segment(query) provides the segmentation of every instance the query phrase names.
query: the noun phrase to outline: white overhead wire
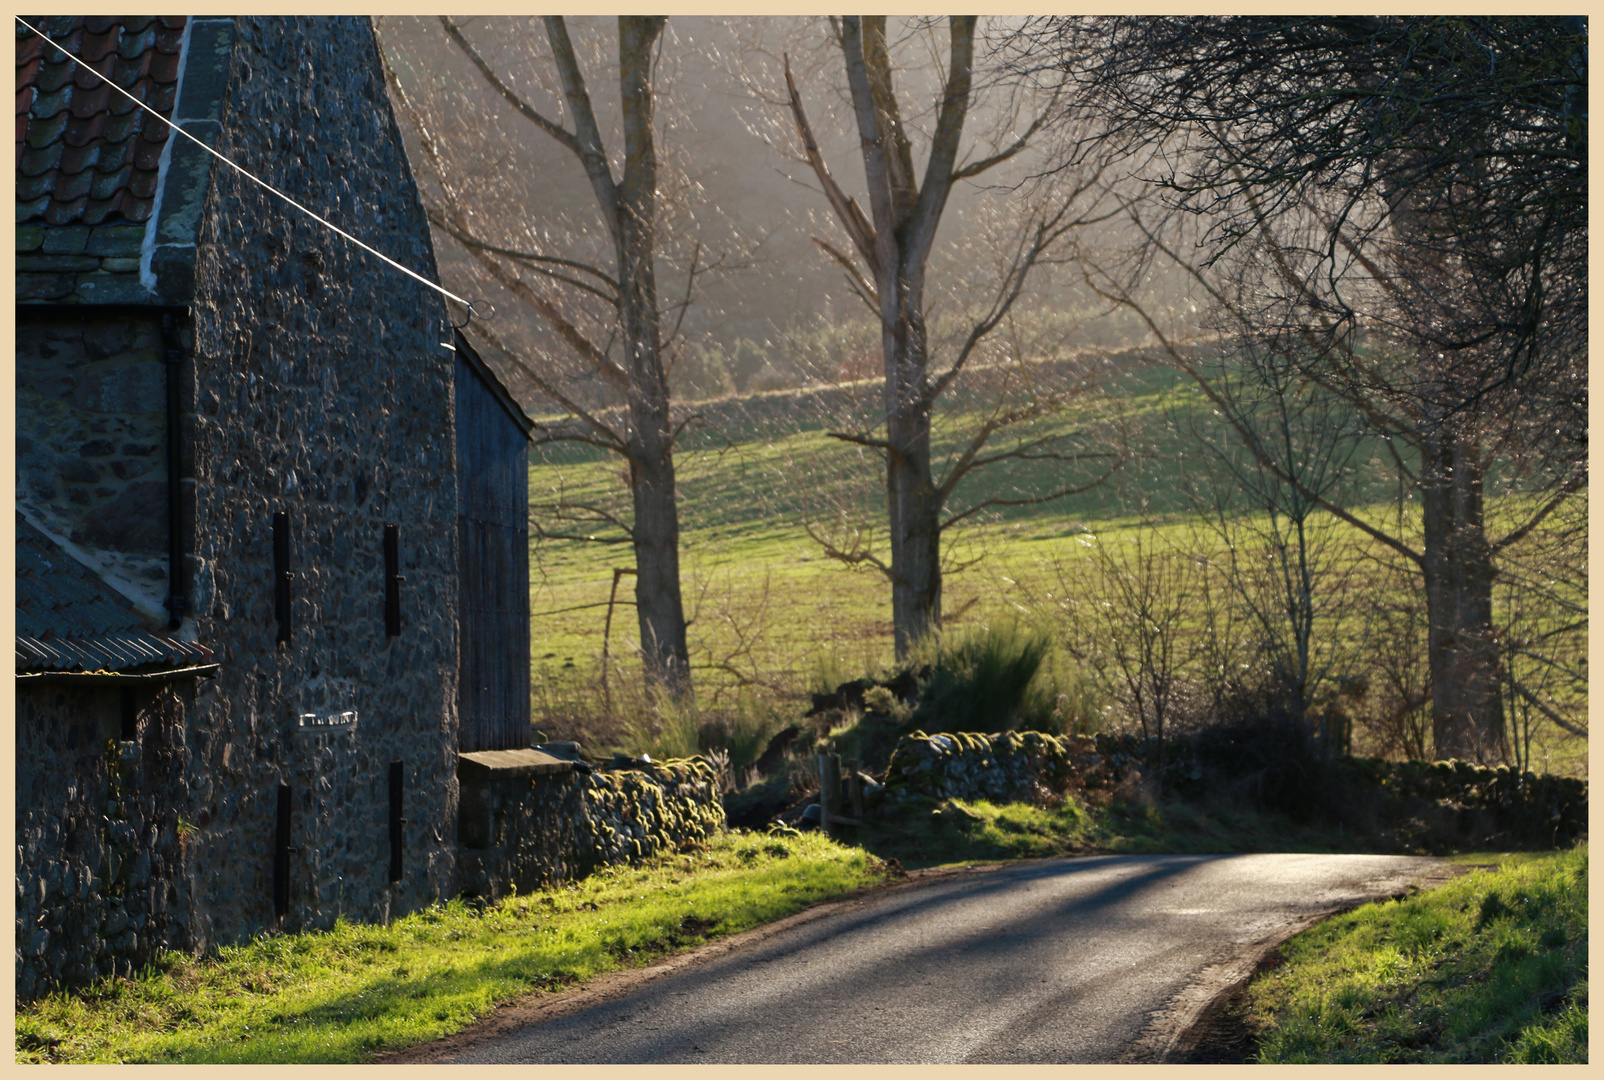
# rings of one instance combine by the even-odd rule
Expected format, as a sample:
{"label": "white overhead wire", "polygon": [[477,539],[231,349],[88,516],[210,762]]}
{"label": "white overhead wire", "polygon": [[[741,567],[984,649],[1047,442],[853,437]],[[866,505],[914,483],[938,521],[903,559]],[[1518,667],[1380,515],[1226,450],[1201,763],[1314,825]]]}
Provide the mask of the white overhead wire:
{"label": "white overhead wire", "polygon": [[189,140],[206,152],[332,231],[411,278],[472,310],[472,303],[427,279],[355,237],[210,147],[150,107],[97,70],[93,66],[72,54],[19,16],[17,21],[81,67],[95,75],[118,92],[165,124],[173,131]]}

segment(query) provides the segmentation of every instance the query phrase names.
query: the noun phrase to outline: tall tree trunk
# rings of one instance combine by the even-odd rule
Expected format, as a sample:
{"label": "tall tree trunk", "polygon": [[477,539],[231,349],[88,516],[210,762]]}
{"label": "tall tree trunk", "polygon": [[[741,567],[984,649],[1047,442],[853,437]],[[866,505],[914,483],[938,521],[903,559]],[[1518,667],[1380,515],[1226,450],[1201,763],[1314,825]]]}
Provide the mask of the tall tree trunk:
{"label": "tall tree trunk", "polygon": [[943,504],[933,482],[930,448],[930,417],[928,411],[904,409],[892,414],[888,422],[887,493],[890,530],[892,601],[895,651],[898,659],[905,659],[915,643],[941,626],[942,577],[940,559],[940,512]]}
{"label": "tall tree trunk", "polygon": [[930,435],[932,406],[928,373],[928,343],[923,306],[924,274],[936,229],[953,182],[953,170],[968,105],[974,26],[974,17],[954,17],[950,24],[951,57],[941,110],[922,187],[917,183],[911,146],[901,123],[883,17],[844,18],[842,40],[868,184],[873,225],[872,249],[882,331],[885,389],[888,522],[890,528],[892,604],[896,658],[906,659],[915,643],[941,627],[940,515],[944,498],[935,485],[931,468]]}
{"label": "tall tree trunk", "polygon": [[1475,440],[1460,437],[1451,426],[1444,425],[1422,438],[1423,567],[1428,623],[1428,662],[1432,681],[1434,754],[1438,758],[1458,758],[1489,764],[1505,761],[1507,752],[1497,642],[1492,617],[1492,587],[1496,572],[1484,525],[1483,490],[1485,467]]}
{"label": "tall tree trunk", "polygon": [[620,17],[618,23],[620,76],[625,156],[622,180],[618,187],[616,241],[629,386],[628,399],[631,422],[628,444],[633,505],[633,546],[636,558],[636,601],[641,644],[648,683],[678,698],[690,689],[687,642],[678,561],[679,534],[668,385],[661,357],[660,323],[654,265],[657,182],[653,133],[652,48],[665,23],[663,17]]}

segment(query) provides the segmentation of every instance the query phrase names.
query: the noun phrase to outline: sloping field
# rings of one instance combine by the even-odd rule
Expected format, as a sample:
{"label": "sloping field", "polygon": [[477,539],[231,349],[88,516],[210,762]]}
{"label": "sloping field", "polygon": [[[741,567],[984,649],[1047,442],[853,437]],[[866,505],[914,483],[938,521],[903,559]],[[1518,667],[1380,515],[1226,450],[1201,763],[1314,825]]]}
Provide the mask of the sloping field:
{"label": "sloping field", "polygon": [[[681,502],[682,570],[698,699],[726,705],[744,688],[767,699],[800,700],[810,684],[853,677],[891,660],[889,585],[877,570],[828,558],[820,539],[844,550],[859,544],[874,550],[883,527],[883,476],[876,454],[827,434],[874,422],[875,386],[859,384],[808,391],[784,391],[696,404],[676,459]],[[1090,455],[1124,452],[1128,460],[1103,484],[1047,504],[986,507],[949,534],[944,607],[947,626],[1011,617],[1054,626],[1071,617],[1095,544],[1120,543],[1152,524],[1178,558],[1221,558],[1227,543],[1197,500],[1209,455],[1205,440],[1230,445],[1201,396],[1169,369],[1124,361],[1094,372],[1098,387],[1064,412],[1033,422],[1023,438],[1061,435],[1082,460],[1010,462],[971,475],[955,492],[950,508],[960,512],[989,497],[1017,498],[1093,480],[1107,470],[1110,458]],[[564,702],[596,693],[605,634],[615,689],[633,682],[636,639],[631,577],[620,578],[607,631],[614,570],[633,567],[633,553],[618,531],[584,519],[583,505],[627,519],[628,499],[618,461],[586,446],[550,446],[530,469],[531,517],[550,533],[595,537],[585,541],[532,535],[531,601],[537,714],[562,714]],[[1349,527],[1331,528],[1332,564],[1348,567],[1350,594],[1372,598],[1404,580],[1383,570],[1384,550]],[[1355,491],[1376,522],[1398,521],[1387,469],[1378,446],[1361,450]],[[936,418],[936,457],[950,461],[985,411],[972,401]],[[1366,626],[1338,619],[1337,635],[1362,646]],[[1493,512],[1512,521],[1518,508],[1507,498]],[[1074,666],[1061,654],[1053,660],[1062,675]]]}

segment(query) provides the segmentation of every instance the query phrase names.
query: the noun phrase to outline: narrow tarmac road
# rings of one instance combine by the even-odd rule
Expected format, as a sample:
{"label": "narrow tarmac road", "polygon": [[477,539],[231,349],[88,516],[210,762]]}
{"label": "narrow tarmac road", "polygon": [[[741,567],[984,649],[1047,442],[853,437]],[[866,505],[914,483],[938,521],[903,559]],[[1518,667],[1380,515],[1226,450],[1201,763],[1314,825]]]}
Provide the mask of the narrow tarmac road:
{"label": "narrow tarmac road", "polygon": [[662,976],[609,1000],[484,1041],[457,1042],[454,1053],[433,1060],[469,1063],[906,1063],[1159,1061],[1174,1053],[1180,1036],[1216,994],[1245,977],[1266,950],[1326,912],[1445,880],[1452,872],[1440,860],[1394,856],[1258,854],[1234,856],[1109,856],[1026,863],[892,891]]}

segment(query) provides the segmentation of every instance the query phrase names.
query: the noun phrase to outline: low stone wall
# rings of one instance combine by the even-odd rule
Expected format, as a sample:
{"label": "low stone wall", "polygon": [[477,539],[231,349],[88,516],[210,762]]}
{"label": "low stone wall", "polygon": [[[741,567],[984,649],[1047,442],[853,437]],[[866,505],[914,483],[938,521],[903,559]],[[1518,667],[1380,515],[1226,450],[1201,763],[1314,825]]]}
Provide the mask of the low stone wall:
{"label": "low stone wall", "polygon": [[705,839],[725,826],[724,812],[713,767],[700,757],[618,769],[575,770],[473,780],[464,775],[458,866],[459,890],[466,895],[497,899],[512,889],[525,892],[581,877],[603,867],[639,861]]}
{"label": "low stone wall", "polygon": [[701,757],[660,762],[643,769],[596,771],[576,778],[581,786],[583,814],[575,831],[572,866],[580,876],[603,866],[637,861],[706,839],[724,827],[725,817],[713,767]]}
{"label": "low stone wall", "polygon": [[1095,750],[1089,740],[1032,732],[926,734],[920,730],[902,738],[888,763],[885,783],[889,797],[927,796],[933,798],[987,799],[994,802],[1039,801],[1066,788],[1089,763],[1084,759]]}
{"label": "low stone wall", "polygon": [[1487,767],[1460,760],[1398,762],[1367,758],[1348,759],[1351,767],[1364,779],[1398,801],[1429,801],[1467,817],[1481,817],[1484,830],[1517,839],[1547,843],[1565,843],[1580,837],[1587,829],[1587,782],[1576,778],[1525,773],[1507,766]]}
{"label": "low stone wall", "polygon": [[[1587,784],[1581,779],[1523,773],[1506,766],[1486,767],[1459,760],[1427,762],[1344,757],[1336,760],[1333,782],[1342,784],[1355,800],[1370,803],[1384,819],[1422,818],[1416,831],[1427,837],[1485,838],[1501,842],[1568,843],[1585,833],[1587,825]],[[900,740],[887,768],[886,787],[890,798],[985,799],[994,802],[1042,802],[1067,790],[1113,788],[1135,769],[1148,770],[1147,747],[1132,736],[1062,737],[1039,733],[1010,731],[998,734],[916,732]],[[1203,768],[1176,743],[1165,767],[1165,786],[1187,797],[1204,796],[1214,774]]]}

